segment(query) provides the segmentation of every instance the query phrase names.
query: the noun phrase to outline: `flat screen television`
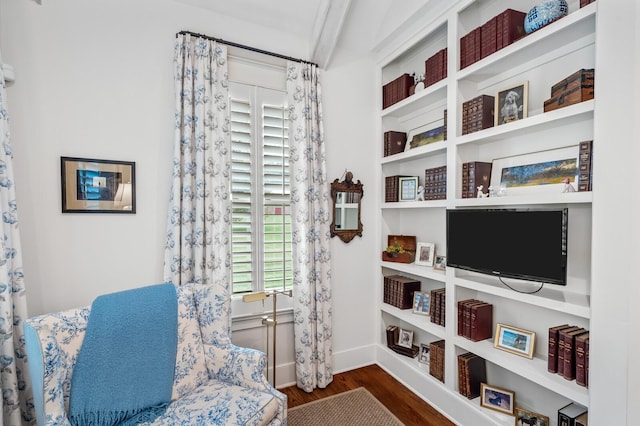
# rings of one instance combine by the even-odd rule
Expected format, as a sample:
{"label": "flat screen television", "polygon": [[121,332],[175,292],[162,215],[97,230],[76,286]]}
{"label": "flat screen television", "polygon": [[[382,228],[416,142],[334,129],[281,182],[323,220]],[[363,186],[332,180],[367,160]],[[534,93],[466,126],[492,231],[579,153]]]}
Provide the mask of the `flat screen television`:
{"label": "flat screen television", "polygon": [[568,209],[547,210],[537,209],[448,209],[446,218],[447,234],[447,266],[500,277],[505,277],[561,285],[566,285],[567,263]]}

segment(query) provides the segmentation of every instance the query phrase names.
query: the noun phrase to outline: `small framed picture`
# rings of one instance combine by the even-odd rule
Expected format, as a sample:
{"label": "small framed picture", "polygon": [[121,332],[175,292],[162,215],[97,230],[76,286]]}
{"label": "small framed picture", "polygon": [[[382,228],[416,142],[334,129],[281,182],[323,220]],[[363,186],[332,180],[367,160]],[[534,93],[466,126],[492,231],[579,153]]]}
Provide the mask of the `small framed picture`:
{"label": "small framed picture", "polygon": [[433,243],[417,242],[415,264],[423,266],[434,266],[435,250],[435,244]]}
{"label": "small framed picture", "polygon": [[480,406],[491,409],[510,415],[514,415],[514,408],[515,392],[489,385],[485,383],[481,383],[481,397]]}
{"label": "small framed picture", "polygon": [[440,270],[444,271],[446,268],[446,256],[444,256],[436,255],[435,260],[434,269],[436,270]]}
{"label": "small framed picture", "polygon": [[398,345],[404,347],[408,348],[412,348],[413,338],[413,331],[401,328],[399,332]]}
{"label": "small framed picture", "polygon": [[516,407],[515,410],[515,426],[529,425],[544,426],[550,426],[550,420],[548,416],[546,416]]}
{"label": "small framed picture", "polygon": [[528,81],[524,81],[523,83],[513,87],[498,91],[495,97],[495,114],[495,126],[519,120],[527,117],[528,89]]}
{"label": "small framed picture", "polygon": [[430,348],[429,344],[420,343],[420,350],[418,360],[420,363],[429,365],[430,361],[430,353],[429,355]]}
{"label": "small framed picture", "polygon": [[494,345],[497,348],[531,359],[533,358],[535,339],[535,332],[529,331],[514,327],[501,324],[497,324]]}
{"label": "small framed picture", "polygon": [[418,183],[418,177],[399,177],[399,190],[400,188],[399,197],[399,201],[414,201],[417,199]]}
{"label": "small framed picture", "polygon": [[415,291],[414,294],[414,299],[413,312],[417,314],[428,315],[430,314],[430,294],[425,292]]}

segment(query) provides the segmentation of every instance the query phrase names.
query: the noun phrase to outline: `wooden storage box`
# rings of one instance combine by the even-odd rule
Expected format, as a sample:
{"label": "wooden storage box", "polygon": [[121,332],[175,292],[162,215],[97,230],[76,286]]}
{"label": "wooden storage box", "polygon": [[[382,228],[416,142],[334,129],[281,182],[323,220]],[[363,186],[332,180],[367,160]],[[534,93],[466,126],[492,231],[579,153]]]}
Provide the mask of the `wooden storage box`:
{"label": "wooden storage box", "polygon": [[393,235],[388,235],[388,240],[387,247],[399,245],[406,252],[402,253],[389,254],[386,250],[382,252],[382,260],[386,261],[402,263],[413,263],[415,259],[415,254],[417,245],[415,236]]}
{"label": "wooden storage box", "polygon": [[564,93],[577,87],[588,88],[594,89],[595,71],[594,69],[580,69],[566,78],[553,85],[551,89],[551,97],[555,97]]}
{"label": "wooden storage box", "polygon": [[594,69],[581,69],[565,79],[553,85],[551,89],[551,98],[544,102],[544,112],[552,111],[564,107],[592,99],[594,98]]}
{"label": "wooden storage box", "polygon": [[420,291],[421,287],[420,281],[409,278],[400,275],[384,276],[383,302],[401,309],[411,309],[413,306],[413,295],[415,291]]}

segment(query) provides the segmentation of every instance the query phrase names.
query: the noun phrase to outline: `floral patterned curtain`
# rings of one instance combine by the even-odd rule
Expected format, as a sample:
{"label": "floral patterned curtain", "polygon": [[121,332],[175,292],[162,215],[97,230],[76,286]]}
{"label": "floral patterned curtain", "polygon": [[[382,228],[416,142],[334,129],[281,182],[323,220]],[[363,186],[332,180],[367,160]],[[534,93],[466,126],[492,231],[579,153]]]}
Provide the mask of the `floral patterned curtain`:
{"label": "floral patterned curtain", "polygon": [[4,74],[0,65],[0,136],[2,144],[0,148],[0,211],[2,219],[2,233],[0,237],[0,377],[3,401],[2,420],[3,425],[35,424],[31,391],[26,362],[22,324],[27,317],[27,311],[17,208],[13,169],[13,159],[10,141],[9,118]]}
{"label": "floral patterned curtain", "polygon": [[185,34],[179,34],[176,39],[174,56],[176,105],[175,120],[175,144],[172,187],[168,217],[168,226],[165,250],[164,269],[165,281],[178,285],[187,283],[218,284],[231,291],[231,258],[230,141],[228,107],[228,71],[226,46],[210,40]]}
{"label": "floral patterned curtain", "polygon": [[330,221],[329,184],[327,180],[319,71],[316,65],[289,61],[287,67],[287,88],[289,111],[290,176],[292,229],[294,327],[297,386],[310,393],[316,387],[324,388],[333,380],[332,327],[332,298],[329,243],[330,239]]}

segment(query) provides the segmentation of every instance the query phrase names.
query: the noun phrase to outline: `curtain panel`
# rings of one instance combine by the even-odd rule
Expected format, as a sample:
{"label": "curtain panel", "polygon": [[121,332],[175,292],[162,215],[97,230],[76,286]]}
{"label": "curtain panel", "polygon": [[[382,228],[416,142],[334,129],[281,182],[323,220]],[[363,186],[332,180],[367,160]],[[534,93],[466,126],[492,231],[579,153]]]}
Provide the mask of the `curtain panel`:
{"label": "curtain panel", "polygon": [[216,284],[225,288],[231,294],[231,258],[230,139],[228,109],[228,71],[226,46],[210,40],[180,33],[175,40],[174,67],[176,103],[175,108],[175,130],[173,170],[164,263],[164,280],[178,285],[189,283]]}
{"label": "curtain panel", "polygon": [[327,177],[322,115],[321,88],[317,65],[289,61],[287,65],[287,90],[289,114],[290,172],[292,231],[294,330],[297,386],[310,393],[316,387],[324,388],[333,380],[332,327],[332,309],[330,238],[330,195]]}
{"label": "curtain panel", "polygon": [[0,65],[0,136],[1,140],[0,155],[0,212],[2,219],[2,233],[0,237],[0,377],[3,403],[2,424],[8,426],[35,424],[30,382],[26,363],[24,343],[23,320],[28,317],[26,299],[17,207],[13,168],[13,158],[10,135],[6,88],[4,74]]}

